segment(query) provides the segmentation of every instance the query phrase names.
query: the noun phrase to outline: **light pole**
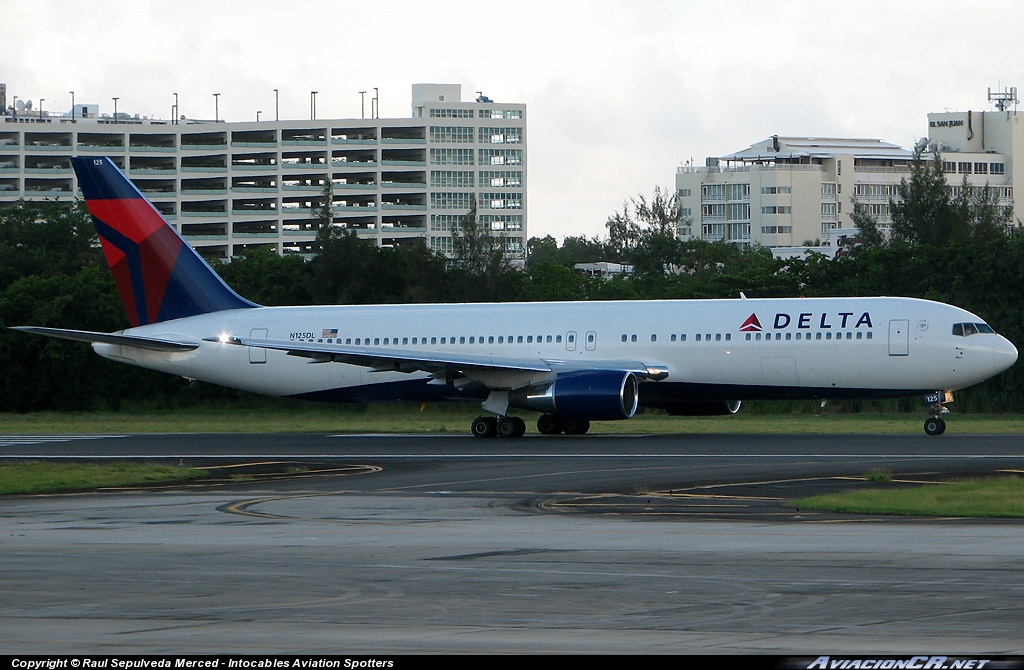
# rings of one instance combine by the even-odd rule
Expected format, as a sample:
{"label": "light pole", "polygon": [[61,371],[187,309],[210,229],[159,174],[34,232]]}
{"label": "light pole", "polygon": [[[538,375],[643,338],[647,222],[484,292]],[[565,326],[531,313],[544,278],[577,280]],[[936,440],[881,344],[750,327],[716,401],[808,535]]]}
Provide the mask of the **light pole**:
{"label": "light pole", "polygon": [[316,111],[315,107],[317,91],[311,91],[311,120],[315,120],[316,116]]}
{"label": "light pole", "polygon": [[261,110],[257,110],[256,113],[256,121],[259,122],[260,120]]}
{"label": "light pole", "polygon": [[365,95],[367,91],[360,91],[361,101],[361,118],[365,119]]}
{"label": "light pole", "polygon": [[178,92],[173,93],[175,100],[173,108],[172,121],[172,125],[177,125],[178,123],[179,107]]}
{"label": "light pole", "polygon": [[371,110],[371,118],[379,118],[379,92],[378,87],[374,87],[374,98],[372,99]]}
{"label": "light pole", "polygon": [[117,108],[117,103],[119,98],[117,97],[112,97],[112,98],[114,105],[114,116],[113,114],[114,123],[118,123]]}
{"label": "light pole", "polygon": [[14,95],[12,99],[13,116],[16,120],[17,118],[17,110],[18,112],[17,104],[18,96]]}
{"label": "light pole", "polygon": [[75,93],[74,91],[70,91],[71,96],[72,100],[72,122],[75,122],[76,117],[75,100]]}
{"label": "light pole", "polygon": [[43,104],[45,100],[45,98],[40,98],[39,103],[39,119],[42,120],[43,118]]}
{"label": "light pole", "polygon": [[275,88],[273,90],[275,94],[275,121],[279,121],[279,90]]}
{"label": "light pole", "polygon": [[219,122],[219,99],[220,93],[214,93],[213,95],[215,99],[215,122]]}

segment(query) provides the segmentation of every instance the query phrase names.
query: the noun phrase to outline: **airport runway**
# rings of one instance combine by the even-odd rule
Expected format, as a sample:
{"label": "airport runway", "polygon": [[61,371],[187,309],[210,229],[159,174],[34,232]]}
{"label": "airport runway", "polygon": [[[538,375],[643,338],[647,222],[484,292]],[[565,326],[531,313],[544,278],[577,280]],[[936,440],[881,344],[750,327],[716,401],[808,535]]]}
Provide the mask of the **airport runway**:
{"label": "airport runway", "polygon": [[[876,466],[909,480],[933,480],[949,474],[1024,470],[1023,436],[604,436],[484,440],[462,437],[296,435],[0,436],[0,458],[169,458],[241,475],[198,486],[0,499],[0,649],[4,653],[544,653],[993,654],[1023,654],[1024,524],[1018,521],[873,519],[797,512],[788,502],[803,495],[864,485],[859,476]],[[290,468],[293,476],[264,479],[264,473]]]}

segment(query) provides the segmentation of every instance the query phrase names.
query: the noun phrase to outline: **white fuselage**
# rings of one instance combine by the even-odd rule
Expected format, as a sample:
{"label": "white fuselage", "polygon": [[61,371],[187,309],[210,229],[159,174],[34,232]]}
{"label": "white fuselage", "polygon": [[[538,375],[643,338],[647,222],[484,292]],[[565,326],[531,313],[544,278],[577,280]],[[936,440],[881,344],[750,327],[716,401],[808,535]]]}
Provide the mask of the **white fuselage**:
{"label": "white fuselage", "polygon": [[488,388],[512,389],[545,381],[564,369],[608,368],[610,362],[628,362],[661,368],[668,376],[641,384],[640,402],[657,397],[697,400],[736,400],[779,397],[895,397],[936,390],[954,390],[980,382],[1011,366],[1018,355],[1011,342],[992,332],[955,336],[954,323],[984,324],[980,318],[957,307],[917,298],[854,298],[761,299],[281,307],[226,310],[138,327],[124,332],[134,335],[201,342],[192,352],[171,353],[98,343],[93,348],[105,357],[187,377],[269,395],[357,401],[426,399],[453,396],[453,387],[425,372],[375,371],[367,367],[293,356],[283,351],[203,340],[229,337],[333,344],[416,353],[483,356],[496,360],[547,362],[552,371],[481,372],[470,378]]}

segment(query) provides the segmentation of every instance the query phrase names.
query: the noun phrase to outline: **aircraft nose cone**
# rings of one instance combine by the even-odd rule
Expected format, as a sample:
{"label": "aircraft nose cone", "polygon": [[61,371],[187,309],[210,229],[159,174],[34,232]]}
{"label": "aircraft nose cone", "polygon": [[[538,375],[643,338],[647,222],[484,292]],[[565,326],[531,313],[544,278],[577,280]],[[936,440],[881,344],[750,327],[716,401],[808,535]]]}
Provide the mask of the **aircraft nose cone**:
{"label": "aircraft nose cone", "polygon": [[1015,363],[1018,357],[1018,350],[1011,342],[1004,337],[1000,336],[993,346],[993,362],[996,370],[1000,372],[1009,368]]}

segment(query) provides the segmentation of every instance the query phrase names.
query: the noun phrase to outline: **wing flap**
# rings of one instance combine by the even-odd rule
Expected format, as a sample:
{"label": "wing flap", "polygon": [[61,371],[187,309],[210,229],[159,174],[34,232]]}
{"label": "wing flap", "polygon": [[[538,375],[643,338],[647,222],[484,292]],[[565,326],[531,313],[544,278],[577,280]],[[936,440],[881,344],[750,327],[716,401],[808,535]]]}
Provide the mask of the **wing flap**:
{"label": "wing flap", "polygon": [[169,352],[180,352],[193,350],[199,347],[199,343],[195,342],[146,337],[124,334],[30,326],[15,326],[10,329],[54,338],[93,343],[97,342],[115,345],[134,347],[156,351]]}

